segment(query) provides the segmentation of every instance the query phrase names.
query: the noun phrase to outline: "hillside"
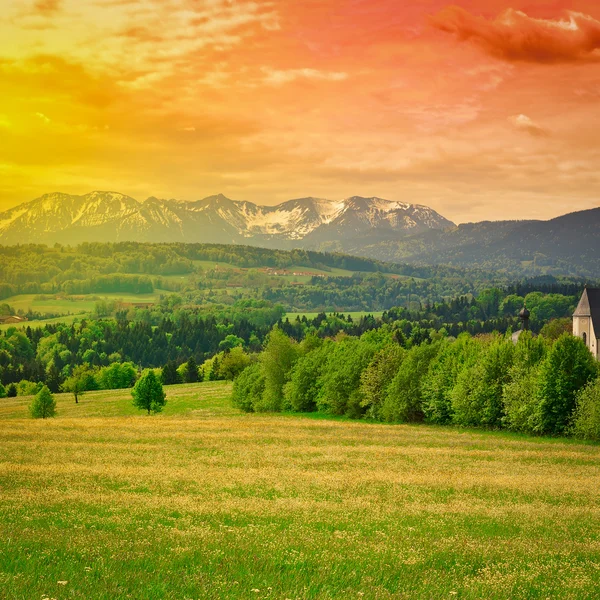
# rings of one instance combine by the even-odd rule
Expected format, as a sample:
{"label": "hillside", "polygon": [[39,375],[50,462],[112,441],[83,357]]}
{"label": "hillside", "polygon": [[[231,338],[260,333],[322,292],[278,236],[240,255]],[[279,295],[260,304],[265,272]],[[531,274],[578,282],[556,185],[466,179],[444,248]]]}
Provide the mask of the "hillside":
{"label": "hillside", "polygon": [[337,250],[387,261],[423,265],[443,264],[466,268],[479,268],[521,275],[555,274],[594,277],[600,276],[600,245],[597,240],[600,229],[600,208],[568,214],[548,221],[510,221],[469,223],[445,230],[431,230],[399,239],[388,235],[384,240],[369,236],[342,241],[338,243],[320,244],[319,249]]}

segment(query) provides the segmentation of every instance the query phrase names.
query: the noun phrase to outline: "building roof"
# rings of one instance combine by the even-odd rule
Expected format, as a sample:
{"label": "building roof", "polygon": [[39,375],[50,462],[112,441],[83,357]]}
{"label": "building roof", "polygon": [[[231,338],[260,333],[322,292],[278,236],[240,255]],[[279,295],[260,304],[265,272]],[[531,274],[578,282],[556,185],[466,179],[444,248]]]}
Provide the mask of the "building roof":
{"label": "building roof", "polygon": [[576,317],[590,317],[592,321],[594,330],[596,337],[600,336],[600,288],[590,288],[586,287],[583,293],[579,303],[573,316]]}

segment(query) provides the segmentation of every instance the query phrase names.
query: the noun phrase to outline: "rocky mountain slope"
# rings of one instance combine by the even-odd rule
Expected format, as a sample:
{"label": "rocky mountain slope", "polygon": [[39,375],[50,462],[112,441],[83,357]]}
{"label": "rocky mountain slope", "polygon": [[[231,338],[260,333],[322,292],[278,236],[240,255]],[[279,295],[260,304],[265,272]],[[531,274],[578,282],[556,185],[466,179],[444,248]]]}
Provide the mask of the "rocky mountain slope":
{"label": "rocky mountain slope", "polygon": [[372,198],[354,197],[337,202],[314,198],[305,198],[288,201],[276,206],[263,206],[248,202],[233,201],[220,194],[193,202],[150,198],[143,202],[115,192],[93,192],[80,197],[58,193],[46,195],[0,214],[0,244],[35,243],[77,243],[83,241],[112,241],[131,240],[138,241],[240,243],[290,246],[305,239],[315,243],[385,231],[401,234],[422,232],[434,228],[452,227],[453,223],[428,207]]}

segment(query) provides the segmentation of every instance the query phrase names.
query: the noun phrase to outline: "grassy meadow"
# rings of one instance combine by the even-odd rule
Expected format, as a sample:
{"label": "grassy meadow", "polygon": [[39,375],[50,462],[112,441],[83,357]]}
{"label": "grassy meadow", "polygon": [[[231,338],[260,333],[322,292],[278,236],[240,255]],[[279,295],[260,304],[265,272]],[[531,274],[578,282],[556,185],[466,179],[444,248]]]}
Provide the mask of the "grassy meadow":
{"label": "grassy meadow", "polygon": [[229,406],[230,385],[220,382],[167,387],[168,403],[163,414],[149,417],[131,407],[130,390],[86,393],[78,406],[70,395],[57,395],[58,416],[47,421],[27,419],[28,398],[0,399],[0,599],[15,599],[247,599],[546,598],[597,598],[600,581],[600,452],[598,446],[500,433],[422,426],[397,426],[288,415],[245,415]]}

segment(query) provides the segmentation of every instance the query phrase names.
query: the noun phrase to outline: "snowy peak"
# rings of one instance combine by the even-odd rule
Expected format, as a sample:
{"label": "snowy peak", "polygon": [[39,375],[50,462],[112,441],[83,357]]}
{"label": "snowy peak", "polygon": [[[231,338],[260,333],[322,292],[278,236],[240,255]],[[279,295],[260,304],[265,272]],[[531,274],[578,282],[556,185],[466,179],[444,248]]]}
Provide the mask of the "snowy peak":
{"label": "snowy peak", "polygon": [[140,202],[129,196],[109,191],[96,191],[82,196],[58,193],[48,194],[0,214],[0,243],[54,242],[75,243],[82,241],[169,241],[235,243],[269,243],[331,241],[384,231],[416,233],[428,229],[443,229],[454,225],[429,207],[384,199],[355,196],[339,201],[310,197],[293,199],[272,207],[232,200],[221,194],[190,202],[152,197]]}

